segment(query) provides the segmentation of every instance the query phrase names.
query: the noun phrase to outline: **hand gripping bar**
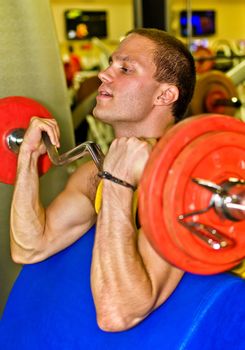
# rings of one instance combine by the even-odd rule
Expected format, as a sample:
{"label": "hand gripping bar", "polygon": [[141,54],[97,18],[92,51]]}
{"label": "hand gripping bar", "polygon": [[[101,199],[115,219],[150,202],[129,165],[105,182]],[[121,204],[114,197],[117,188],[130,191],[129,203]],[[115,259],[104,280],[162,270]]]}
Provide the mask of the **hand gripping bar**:
{"label": "hand gripping bar", "polygon": [[[48,155],[51,161],[55,166],[59,166],[66,165],[87,155],[90,155],[93,160],[99,171],[102,171],[104,155],[99,145],[91,141],[87,141],[64,153],[60,155],[57,148],[52,144],[48,135],[46,132],[42,132],[42,137],[47,150]],[[20,146],[23,141],[24,134],[26,129],[14,129],[7,137],[7,142],[8,146],[13,152],[18,153]]]}

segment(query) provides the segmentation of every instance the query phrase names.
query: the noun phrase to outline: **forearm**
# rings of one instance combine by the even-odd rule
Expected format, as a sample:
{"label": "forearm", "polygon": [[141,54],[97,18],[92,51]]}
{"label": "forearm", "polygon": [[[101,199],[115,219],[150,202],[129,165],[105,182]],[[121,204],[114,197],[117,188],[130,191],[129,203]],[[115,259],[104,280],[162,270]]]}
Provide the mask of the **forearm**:
{"label": "forearm", "polygon": [[135,228],[134,221],[132,214],[132,206],[133,192],[129,189],[105,180],[103,192],[103,204],[98,218],[92,265],[92,288],[97,312],[98,322],[101,327],[106,330],[113,330],[117,331],[129,328],[147,316],[154,306],[154,290],[151,280],[139,251],[138,246],[138,234]]}
{"label": "forearm", "polygon": [[45,224],[45,213],[44,209],[40,203],[39,196],[39,181],[37,167],[37,157],[29,152],[20,152],[18,159],[18,164],[16,182],[12,201],[11,210],[10,232],[11,242],[11,251],[14,261],[19,262],[24,262],[26,261],[31,262],[39,247],[43,235]]}

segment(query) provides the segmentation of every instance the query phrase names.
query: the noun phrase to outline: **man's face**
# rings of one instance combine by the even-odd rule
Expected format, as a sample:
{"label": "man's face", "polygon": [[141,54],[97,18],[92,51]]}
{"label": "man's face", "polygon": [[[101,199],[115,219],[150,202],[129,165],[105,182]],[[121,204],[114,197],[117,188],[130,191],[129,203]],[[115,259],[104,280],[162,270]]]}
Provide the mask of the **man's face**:
{"label": "man's face", "polygon": [[94,114],[97,118],[114,126],[118,123],[123,122],[130,123],[134,122],[138,123],[146,118],[152,110],[154,98],[156,98],[156,93],[159,83],[153,77],[156,68],[153,62],[153,52],[155,45],[151,40],[137,34],[131,34],[122,41],[118,48],[111,56],[108,68],[99,74],[99,77],[102,82],[98,90],[97,103],[94,109]]}

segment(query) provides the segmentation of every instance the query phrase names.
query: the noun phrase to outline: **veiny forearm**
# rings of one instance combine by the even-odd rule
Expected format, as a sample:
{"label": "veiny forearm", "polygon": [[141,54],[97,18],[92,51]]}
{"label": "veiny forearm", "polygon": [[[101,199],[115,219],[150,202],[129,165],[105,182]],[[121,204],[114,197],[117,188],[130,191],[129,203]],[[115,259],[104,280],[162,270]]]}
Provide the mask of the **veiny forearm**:
{"label": "veiny forearm", "polygon": [[11,251],[14,261],[19,262],[25,262],[26,259],[30,263],[42,240],[45,224],[45,212],[39,200],[39,181],[37,169],[37,161],[36,157],[30,154],[22,154],[20,153],[18,161],[18,166],[16,182],[12,201],[11,210],[10,232],[11,242]]}
{"label": "veiny forearm", "polygon": [[98,218],[92,265],[92,288],[97,312],[98,322],[101,328],[111,331],[117,331],[129,328],[131,327],[147,316],[154,306],[154,289],[150,278],[138,249],[138,239],[133,220],[132,213],[132,191],[115,184],[107,183],[104,187],[102,208]]}

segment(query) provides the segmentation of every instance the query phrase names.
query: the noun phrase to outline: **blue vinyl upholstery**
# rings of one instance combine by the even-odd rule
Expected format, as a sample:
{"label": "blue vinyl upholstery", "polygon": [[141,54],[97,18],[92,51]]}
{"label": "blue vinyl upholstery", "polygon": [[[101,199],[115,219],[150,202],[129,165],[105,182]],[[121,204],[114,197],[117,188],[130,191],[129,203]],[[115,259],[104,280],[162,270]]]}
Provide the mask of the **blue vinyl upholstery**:
{"label": "blue vinyl upholstery", "polygon": [[70,247],[41,263],[25,266],[22,270],[13,288],[0,323],[0,350],[7,350],[86,350],[125,350],[129,349],[166,350],[245,350],[245,280],[227,273],[209,276],[202,276],[186,273],[175,291],[165,304],[160,307],[139,325],[127,331],[115,333],[104,332],[97,327],[96,316],[90,286],[90,269],[94,236],[94,227],[87,234]]}

